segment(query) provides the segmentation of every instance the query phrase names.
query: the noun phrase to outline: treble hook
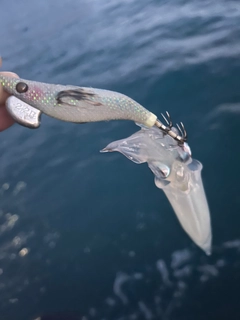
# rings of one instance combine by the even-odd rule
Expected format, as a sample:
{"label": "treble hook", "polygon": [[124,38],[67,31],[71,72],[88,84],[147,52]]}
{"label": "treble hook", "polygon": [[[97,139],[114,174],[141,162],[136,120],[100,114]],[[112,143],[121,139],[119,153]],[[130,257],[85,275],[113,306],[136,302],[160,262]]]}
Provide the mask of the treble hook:
{"label": "treble hook", "polygon": [[166,111],[167,119],[163,113],[161,113],[161,114],[166,123],[167,123],[168,127],[167,127],[170,131],[173,125],[171,118],[171,117],[168,111]]}
{"label": "treble hook", "polygon": [[182,122],[180,122],[181,127],[180,128],[179,124],[176,124],[178,129],[180,132],[182,136],[183,141],[186,142],[187,140],[187,133],[185,128]]}
{"label": "treble hook", "polygon": [[177,123],[177,127],[181,135],[181,136],[176,133],[172,130],[171,131],[173,124],[171,118],[171,117],[168,111],[166,111],[167,118],[162,112],[161,114],[167,125],[166,127],[158,118],[156,121],[155,125],[159,128],[166,134],[167,134],[177,141],[180,146],[184,144],[187,140],[187,133],[185,128],[182,122],[180,122],[181,128]]}

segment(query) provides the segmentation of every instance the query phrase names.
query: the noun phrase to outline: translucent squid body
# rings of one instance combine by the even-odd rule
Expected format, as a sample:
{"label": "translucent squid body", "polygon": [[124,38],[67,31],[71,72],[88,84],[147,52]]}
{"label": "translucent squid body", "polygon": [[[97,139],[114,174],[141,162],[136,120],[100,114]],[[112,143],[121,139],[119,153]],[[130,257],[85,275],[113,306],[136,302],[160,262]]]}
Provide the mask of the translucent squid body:
{"label": "translucent squid body", "polygon": [[11,95],[7,100],[6,106],[9,112],[17,122],[30,128],[38,128],[40,124],[40,117],[43,113],[60,120],[79,123],[120,119],[125,120],[131,120],[142,126],[141,130],[129,137],[112,143],[102,150],[104,152],[119,151],[135,163],[142,163],[147,162],[149,167],[155,175],[155,183],[157,187],[163,190],[171,204],[182,226],[195,243],[209,255],[211,250],[211,227],[209,210],[201,179],[202,164],[191,158],[191,152],[186,140],[186,131],[182,124],[177,129],[173,127],[168,112],[167,117],[163,116],[168,125],[165,125],[151,112],[132,99],[120,93],[99,89],[71,86],[56,85],[21,79],[12,78],[5,75],[0,75],[0,85]]}
{"label": "translucent squid body", "polygon": [[[183,150],[174,139],[155,127],[150,128],[142,127],[141,130],[127,138],[110,143],[102,152],[107,152],[118,151],[135,163],[139,164],[147,162],[149,167],[155,176],[155,183],[157,187],[163,190],[177,216],[179,221],[184,229],[194,242],[208,254],[211,254],[211,242],[212,238],[211,229],[210,215],[201,177],[202,164],[198,161],[190,157],[188,153],[184,152]],[[175,127],[171,129],[178,131]]]}

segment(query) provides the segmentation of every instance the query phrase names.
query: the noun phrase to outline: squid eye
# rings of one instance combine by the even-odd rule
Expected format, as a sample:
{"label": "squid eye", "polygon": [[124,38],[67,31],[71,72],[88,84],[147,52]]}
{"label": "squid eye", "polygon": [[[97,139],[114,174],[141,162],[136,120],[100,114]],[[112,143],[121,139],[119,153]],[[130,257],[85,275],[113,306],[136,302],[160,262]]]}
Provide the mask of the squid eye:
{"label": "squid eye", "polygon": [[149,165],[150,168],[154,174],[157,178],[158,179],[166,179],[170,174],[170,168],[166,165],[160,162],[150,162]]}
{"label": "squid eye", "polygon": [[19,93],[24,93],[28,91],[28,86],[27,84],[23,82],[18,82],[20,83],[17,83],[16,87],[16,91]]}

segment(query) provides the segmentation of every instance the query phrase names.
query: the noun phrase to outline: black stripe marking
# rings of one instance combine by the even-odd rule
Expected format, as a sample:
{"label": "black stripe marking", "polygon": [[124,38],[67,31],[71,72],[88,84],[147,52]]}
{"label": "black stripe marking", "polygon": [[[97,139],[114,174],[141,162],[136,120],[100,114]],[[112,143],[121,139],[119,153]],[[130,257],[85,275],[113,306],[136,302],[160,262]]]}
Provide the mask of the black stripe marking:
{"label": "black stripe marking", "polygon": [[100,106],[101,104],[100,102],[96,102],[90,99],[96,95],[93,93],[88,92],[83,89],[80,88],[76,90],[64,90],[59,92],[56,97],[58,104],[67,104],[72,106],[72,104],[71,103],[67,103],[61,100],[64,98],[74,99],[80,101],[87,101],[87,102],[97,106]]}

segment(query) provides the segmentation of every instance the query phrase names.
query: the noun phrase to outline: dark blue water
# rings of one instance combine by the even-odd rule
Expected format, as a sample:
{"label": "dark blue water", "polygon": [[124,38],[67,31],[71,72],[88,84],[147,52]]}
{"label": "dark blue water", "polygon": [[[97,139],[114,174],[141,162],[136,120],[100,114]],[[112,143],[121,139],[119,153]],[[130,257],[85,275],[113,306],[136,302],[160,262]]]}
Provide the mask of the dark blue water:
{"label": "dark blue water", "polygon": [[65,123],[43,116],[40,129],[33,131],[16,125],[1,134],[0,159],[0,320],[61,319],[93,319],[110,320],[161,319],[168,320],[239,319],[240,256],[239,133],[240,91],[240,1],[198,1],[80,0],[58,1],[3,0],[0,5],[0,51],[3,58],[3,68],[17,73],[23,78],[47,82],[96,87],[119,91],[132,97],[157,115],[168,109],[175,122],[183,121],[188,131],[189,141],[194,156],[204,164],[203,179],[211,210],[214,249],[212,256],[208,257],[194,245],[180,226],[169,204],[161,191],[155,187],[152,174],[145,164],[137,166],[119,154],[100,154],[99,150],[113,140],[124,138],[138,129],[133,123],[121,121],[80,125]]}

